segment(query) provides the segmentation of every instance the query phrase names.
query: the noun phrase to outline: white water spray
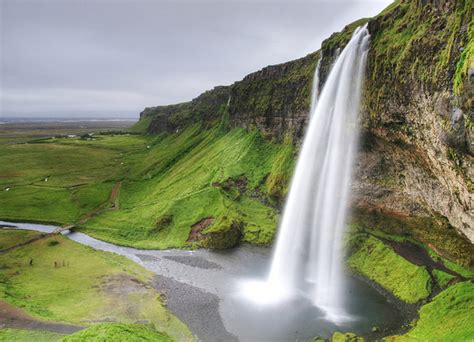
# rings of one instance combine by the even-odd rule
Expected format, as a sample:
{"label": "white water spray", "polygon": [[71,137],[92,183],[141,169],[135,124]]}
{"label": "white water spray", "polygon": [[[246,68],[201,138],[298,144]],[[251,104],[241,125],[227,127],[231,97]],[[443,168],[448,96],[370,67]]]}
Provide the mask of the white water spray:
{"label": "white water spray", "polygon": [[[358,133],[358,117],[363,75],[368,50],[369,34],[366,26],[356,30],[348,44],[336,59],[318,99],[315,98],[306,135],[303,143],[280,226],[269,277],[265,285],[275,301],[300,292],[311,297],[314,304],[326,311],[330,319],[335,320],[341,319],[344,314],[343,293],[344,283],[341,266],[343,234],[346,222],[349,192],[351,183],[353,159],[357,149]],[[253,287],[261,290],[262,284]]]}
{"label": "white water spray", "polygon": [[319,91],[320,71],[320,67],[322,58],[321,54],[320,57],[317,62],[313,79],[312,92],[311,98],[310,113],[310,117],[314,113],[313,109],[316,108],[316,104],[318,101],[319,95]]}

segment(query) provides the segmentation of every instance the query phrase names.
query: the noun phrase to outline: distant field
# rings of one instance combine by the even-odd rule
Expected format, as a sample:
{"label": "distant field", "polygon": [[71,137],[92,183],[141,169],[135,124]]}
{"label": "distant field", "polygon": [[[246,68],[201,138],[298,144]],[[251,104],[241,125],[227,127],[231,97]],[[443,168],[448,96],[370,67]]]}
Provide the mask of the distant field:
{"label": "distant field", "polygon": [[45,122],[27,122],[17,121],[0,124],[0,144],[7,143],[13,143],[24,142],[33,139],[43,138],[57,135],[78,134],[76,135],[92,132],[105,132],[110,131],[125,130],[132,126],[135,122],[130,120],[131,121],[89,121],[67,122],[43,121]]}
{"label": "distant field", "polygon": [[[244,240],[267,245],[273,240],[278,214],[274,207],[283,194],[293,166],[293,149],[291,145],[269,143],[257,133],[240,130],[224,131],[218,128],[204,130],[195,125],[177,134],[152,136],[132,134],[95,134],[91,137],[53,137],[56,127],[45,131],[42,139],[30,139],[32,126],[22,134],[12,133],[7,143],[0,144],[0,218],[7,220],[41,221],[62,224],[78,224],[90,235],[119,244],[148,248],[160,248],[192,246],[197,242],[188,242],[192,227],[207,218],[209,223],[199,234],[213,237],[199,242],[204,246],[224,247],[235,240],[242,231]],[[118,197],[111,201],[112,188]]]}
{"label": "distant field", "polygon": [[[107,201],[115,181],[123,178],[126,171],[121,163],[125,154],[137,148],[146,146],[146,138],[131,136],[127,138],[107,135],[101,138],[103,146],[93,145],[89,142],[74,138],[75,143],[71,143],[68,138],[56,139],[43,142],[39,142],[16,144],[0,144],[0,217],[11,220],[22,219],[26,220],[52,222],[60,224],[76,222],[84,215]],[[107,145],[112,141],[116,141],[119,146],[126,138],[127,144],[122,144],[121,148]]]}

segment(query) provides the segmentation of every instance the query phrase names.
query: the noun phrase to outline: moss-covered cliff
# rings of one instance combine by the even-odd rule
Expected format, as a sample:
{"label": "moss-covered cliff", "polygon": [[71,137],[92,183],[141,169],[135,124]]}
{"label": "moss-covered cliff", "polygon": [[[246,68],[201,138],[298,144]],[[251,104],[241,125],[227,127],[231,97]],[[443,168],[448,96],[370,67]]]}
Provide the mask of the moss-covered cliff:
{"label": "moss-covered cliff", "polygon": [[[471,88],[473,80],[468,77],[466,66],[473,57],[469,52],[473,41],[472,30],[472,1],[403,1],[392,5],[386,11],[369,22],[369,28],[372,35],[372,47],[369,55],[363,117],[369,143],[362,153],[359,179],[368,176],[367,188],[378,191],[379,197],[374,198],[373,193],[361,193],[364,204],[377,205],[396,214],[423,217],[440,215],[472,241],[474,240],[472,145],[473,140],[472,109],[469,105],[472,98]],[[367,168],[367,164],[372,164],[374,168]],[[439,220],[439,226],[446,225]]]}
{"label": "moss-covered cliff", "polygon": [[191,122],[201,122],[206,126],[219,125],[232,128],[259,129],[265,137],[276,142],[292,142],[298,146],[307,121],[313,76],[317,60],[322,57],[319,88],[323,85],[334,59],[347,42],[356,27],[367,22],[371,33],[371,47],[368,60],[362,113],[363,133],[354,191],[355,220],[359,223],[394,233],[408,235],[433,246],[449,257],[465,263],[472,263],[474,234],[473,165],[473,146],[474,132],[472,104],[473,74],[473,47],[472,2],[467,0],[446,1],[430,0],[396,1],[375,18],[358,20],[324,41],[320,50],[298,60],[264,68],[227,87],[218,87],[189,102],[177,105],[149,108],[141,113],[141,124],[150,133],[178,131]]}

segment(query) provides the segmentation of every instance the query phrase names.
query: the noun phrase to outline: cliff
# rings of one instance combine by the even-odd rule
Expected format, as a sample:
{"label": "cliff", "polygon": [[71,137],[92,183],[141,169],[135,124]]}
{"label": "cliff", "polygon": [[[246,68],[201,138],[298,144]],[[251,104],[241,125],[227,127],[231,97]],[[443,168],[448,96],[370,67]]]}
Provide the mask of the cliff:
{"label": "cliff", "polygon": [[[446,1],[438,0],[415,0],[410,1],[396,1],[375,18],[358,20],[324,41],[320,50],[303,58],[283,64],[267,67],[229,86],[219,87],[204,93],[192,101],[176,105],[147,108],[140,115],[140,123],[148,133],[178,132],[192,124],[199,123],[207,127],[218,125],[229,128],[244,128],[251,131],[257,129],[268,140],[276,143],[291,142],[297,147],[301,140],[308,118],[311,88],[316,62],[321,57],[320,89],[338,52],[344,47],[356,27],[367,22],[371,33],[371,48],[369,53],[361,116],[363,130],[354,188],[354,223],[388,232],[406,235],[431,246],[449,257],[468,264],[472,262],[474,235],[473,171],[474,135],[473,113],[474,53],[472,14],[472,3],[467,0]],[[282,197],[287,186],[279,186]]]}

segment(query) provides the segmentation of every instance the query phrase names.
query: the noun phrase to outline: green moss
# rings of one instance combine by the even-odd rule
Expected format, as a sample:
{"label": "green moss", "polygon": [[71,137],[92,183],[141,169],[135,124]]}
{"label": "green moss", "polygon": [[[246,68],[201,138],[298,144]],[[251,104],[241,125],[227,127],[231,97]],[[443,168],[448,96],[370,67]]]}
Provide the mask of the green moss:
{"label": "green moss", "polygon": [[[432,91],[453,89],[455,93],[460,94],[465,80],[472,56],[472,1],[461,0],[451,2],[447,9],[440,10],[436,4],[423,4],[418,1],[396,1],[370,22],[371,34],[371,48],[368,65],[369,75],[364,105],[374,119],[381,113],[389,111],[388,104],[405,105],[409,100],[411,91],[422,84],[424,88]],[[460,48],[465,49],[461,54]]]}
{"label": "green moss", "polygon": [[280,204],[283,200],[282,196],[286,195],[288,191],[288,187],[290,183],[290,179],[295,165],[294,146],[285,144],[281,148],[279,152],[275,155],[270,172],[265,182],[266,192]]}
{"label": "green moss", "polygon": [[30,330],[14,329],[9,329],[3,328],[5,329],[0,329],[0,341],[11,342],[11,341],[20,342],[29,342],[33,341],[38,342],[54,342],[59,340],[65,336],[64,334],[55,333],[47,331]]}
{"label": "green moss", "polygon": [[353,212],[353,222],[358,226],[371,231],[383,233],[393,236],[397,236],[412,242],[420,242],[427,246],[436,246],[437,251],[442,254],[444,258],[449,259],[458,264],[463,265],[469,269],[474,263],[474,246],[464,237],[459,234],[449,223],[446,218],[440,216],[424,217],[402,217],[388,213],[373,210],[369,211],[356,208]]}
{"label": "green moss", "polygon": [[425,267],[420,267],[412,264],[397,254],[389,247],[385,245],[378,239],[372,236],[368,236],[365,240],[361,241],[360,245],[352,255],[348,258],[348,263],[351,268],[378,283],[402,300],[408,303],[416,303],[426,298],[430,295],[432,285],[431,278]]}
{"label": "green moss", "polygon": [[138,342],[146,341],[167,342],[171,342],[176,341],[165,334],[157,331],[156,331],[144,325],[132,324],[124,324],[103,323],[97,324],[79,332],[73,334],[62,339],[61,342],[107,342],[111,341]]}
{"label": "green moss", "polygon": [[[467,29],[467,35],[465,43],[466,43],[462,48],[463,50],[457,63],[454,76],[454,82],[453,89],[454,93],[458,95],[462,93],[464,86],[464,84],[467,79],[468,74],[468,70],[474,68],[474,28],[473,19],[472,2],[468,1],[464,1],[464,6],[459,8],[459,17],[463,16],[462,17],[465,21],[469,23]],[[460,27],[463,21],[459,20],[458,27]]]}
{"label": "green moss", "polygon": [[445,288],[451,280],[455,278],[454,276],[445,272],[435,269],[431,271],[438,284],[441,288]]}
{"label": "green moss", "polygon": [[352,333],[345,333],[335,332],[332,337],[331,340],[331,342],[364,342],[364,338],[358,336]]}
{"label": "green moss", "polygon": [[474,325],[474,316],[472,313],[474,309],[474,283],[467,281],[452,286],[442,292],[433,299],[433,301],[421,307],[419,311],[419,318],[415,323],[415,327],[406,334],[402,336],[396,336],[387,340],[392,341],[471,341],[474,337],[474,331],[472,328]]}
{"label": "green moss", "polygon": [[[368,229],[364,226],[353,223],[350,227],[348,234],[346,234],[346,239],[345,244],[349,254],[353,253],[357,249],[358,249],[365,240],[368,234],[372,235],[379,238],[399,242],[409,242],[425,249],[433,260],[433,261],[441,263],[449,269],[466,278],[474,278],[474,270],[467,267],[463,266],[444,257],[435,252],[432,248],[416,239],[411,235],[398,235],[381,230],[377,229]],[[433,274],[442,287],[448,281],[454,277],[442,271],[432,270]]]}

